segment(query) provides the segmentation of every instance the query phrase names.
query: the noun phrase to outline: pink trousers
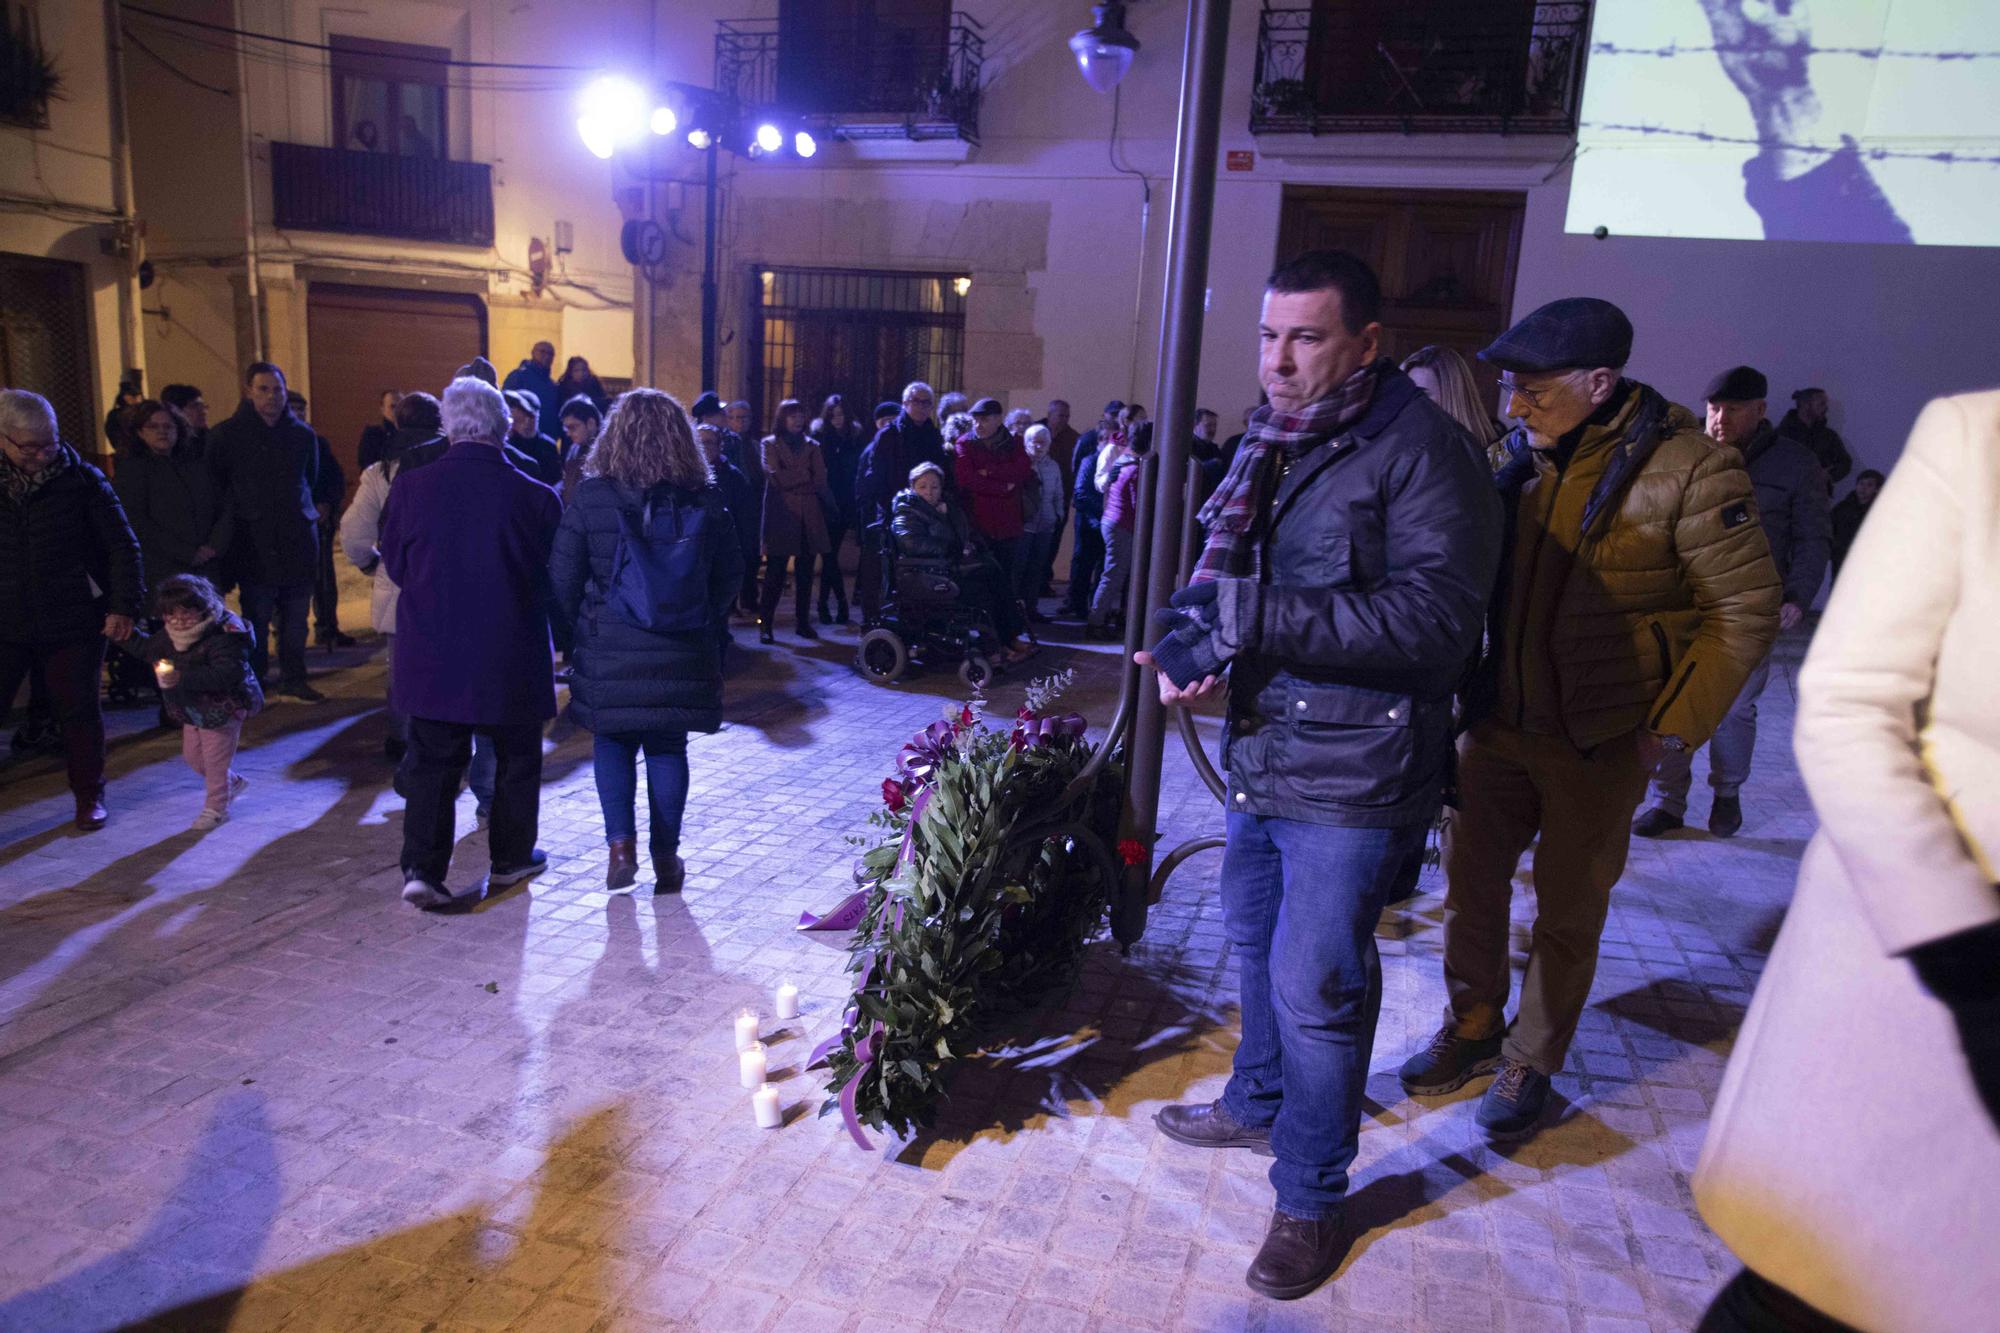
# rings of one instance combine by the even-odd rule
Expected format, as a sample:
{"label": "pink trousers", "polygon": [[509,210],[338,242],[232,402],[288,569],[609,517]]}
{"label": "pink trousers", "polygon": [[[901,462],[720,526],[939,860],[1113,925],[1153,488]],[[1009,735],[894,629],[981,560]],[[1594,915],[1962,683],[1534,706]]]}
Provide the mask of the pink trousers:
{"label": "pink trousers", "polygon": [[185,761],[205,780],[205,808],[225,813],[229,804],[229,792],[233,760],[237,750],[243,719],[233,718],[221,727],[205,728],[188,725],[183,726],[183,754]]}

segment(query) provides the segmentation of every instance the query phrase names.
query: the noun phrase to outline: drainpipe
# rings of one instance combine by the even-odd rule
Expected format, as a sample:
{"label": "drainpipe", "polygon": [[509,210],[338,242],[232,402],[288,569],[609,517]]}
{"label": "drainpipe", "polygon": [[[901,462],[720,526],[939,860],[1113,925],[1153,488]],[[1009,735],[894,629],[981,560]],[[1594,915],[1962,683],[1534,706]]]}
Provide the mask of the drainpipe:
{"label": "drainpipe", "polygon": [[[244,174],[244,227],[246,290],[250,321],[253,359],[265,359],[267,354],[263,331],[255,209],[255,167],[250,108],[251,93],[245,44],[245,39],[237,37],[236,47],[240,133]],[[245,30],[241,0],[232,0],[233,24],[240,31]]]}
{"label": "drainpipe", "polygon": [[109,111],[114,207],[120,218],[123,270],[118,286],[121,369],[144,369],[142,340],[139,325],[140,300],[137,288],[138,235],[133,202],[134,196],[121,23],[117,0],[105,0],[104,10],[107,38]]}
{"label": "drainpipe", "polygon": [[[634,293],[633,308],[637,323],[635,384],[644,387],[656,387],[655,365],[656,322],[655,317],[656,290],[646,265],[642,263],[633,266]],[[653,168],[660,136],[648,135],[645,148],[648,164],[647,176],[643,184],[643,204],[639,216],[650,223],[657,217],[658,172]],[[658,83],[658,0],[648,0],[647,67],[648,86]]]}
{"label": "drainpipe", "polygon": [[[1168,271],[1160,340],[1160,371],[1150,529],[1139,537],[1150,544],[1150,556],[1141,562],[1143,595],[1137,611],[1128,610],[1128,627],[1150,625],[1153,612],[1166,605],[1177,586],[1186,532],[1186,478],[1202,338],[1231,0],[1190,0],[1168,235]],[[1128,869],[1112,917],[1114,936],[1127,945],[1141,936],[1145,926],[1162,772],[1165,714],[1151,673],[1137,682],[1133,728],[1128,749],[1128,785],[1121,836],[1140,839],[1147,847],[1147,859]]]}

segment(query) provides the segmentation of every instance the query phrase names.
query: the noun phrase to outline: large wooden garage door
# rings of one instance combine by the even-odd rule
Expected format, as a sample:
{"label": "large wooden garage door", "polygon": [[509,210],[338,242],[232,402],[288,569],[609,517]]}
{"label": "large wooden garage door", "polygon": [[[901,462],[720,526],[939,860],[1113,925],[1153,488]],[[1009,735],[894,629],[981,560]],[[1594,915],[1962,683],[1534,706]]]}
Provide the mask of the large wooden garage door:
{"label": "large wooden garage door", "polygon": [[484,305],[473,295],[345,285],[313,282],[308,294],[308,345],[311,364],[309,412],[314,426],[330,441],[347,475],[350,496],[358,474],[356,455],[361,431],[378,418],[380,395],[384,389],[420,390],[439,395],[455,370],[483,352],[487,342]]}
{"label": "large wooden garage door", "polygon": [[1280,263],[1306,250],[1331,247],[1353,252],[1374,266],[1383,286],[1383,353],[1398,360],[1432,342],[1454,347],[1467,357],[1489,405],[1497,400],[1497,372],[1474,355],[1509,326],[1524,204],[1520,193],[1286,186],[1277,248]]}

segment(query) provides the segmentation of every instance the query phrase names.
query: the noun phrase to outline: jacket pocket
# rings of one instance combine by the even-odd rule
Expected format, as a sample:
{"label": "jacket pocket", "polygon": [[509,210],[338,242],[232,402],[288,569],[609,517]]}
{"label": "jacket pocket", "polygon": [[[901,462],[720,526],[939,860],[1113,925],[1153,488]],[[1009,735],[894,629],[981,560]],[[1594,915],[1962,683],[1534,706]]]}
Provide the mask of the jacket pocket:
{"label": "jacket pocket", "polygon": [[1283,755],[1271,778],[1274,788],[1292,787],[1305,800],[1349,806],[1389,806],[1407,799],[1417,757],[1416,710],[1409,696],[1338,685],[1292,683],[1285,690]]}
{"label": "jacket pocket", "polygon": [[1663,682],[1672,674],[1673,662],[1668,637],[1664,628],[1657,619],[1648,619],[1647,625],[1657,653],[1659,679]]}

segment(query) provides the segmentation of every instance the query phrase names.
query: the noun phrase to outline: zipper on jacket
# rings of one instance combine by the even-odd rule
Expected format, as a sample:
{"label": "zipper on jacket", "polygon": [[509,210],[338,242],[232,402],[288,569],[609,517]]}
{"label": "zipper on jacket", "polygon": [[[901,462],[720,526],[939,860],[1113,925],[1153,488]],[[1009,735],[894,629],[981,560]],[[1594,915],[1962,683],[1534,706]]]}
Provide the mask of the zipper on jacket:
{"label": "zipper on jacket", "polygon": [[1691,676],[1694,663],[1690,661],[1685,666],[1648,719],[1648,729],[1657,732],[1658,724],[1663,718],[1665,714],[1677,700]]}
{"label": "zipper on jacket", "polygon": [[1660,654],[1663,677],[1671,678],[1672,670],[1671,656],[1668,641],[1663,628],[1656,619],[1647,622]]}

